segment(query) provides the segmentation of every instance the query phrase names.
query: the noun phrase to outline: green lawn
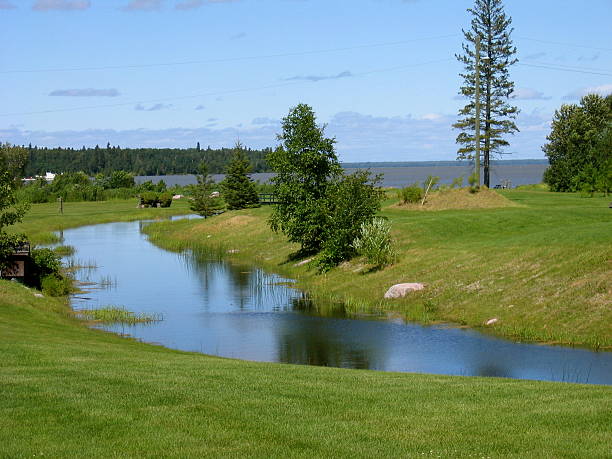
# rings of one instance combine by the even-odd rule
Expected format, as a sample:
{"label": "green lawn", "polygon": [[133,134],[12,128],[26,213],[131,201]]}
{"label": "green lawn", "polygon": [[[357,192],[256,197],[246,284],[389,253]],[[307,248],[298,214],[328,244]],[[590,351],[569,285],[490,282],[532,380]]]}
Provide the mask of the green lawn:
{"label": "green lawn", "polygon": [[174,351],[86,328],[72,317],[63,301],[34,297],[34,292],[12,283],[0,280],[0,387],[0,457],[176,456],[343,457],[405,456],[434,457],[610,457],[612,418],[612,387],[495,379],[402,374],[239,361]]}
{"label": "green lawn", "polygon": [[[612,387],[485,378],[405,374],[239,361],[165,349],[88,328],[74,317],[65,300],[34,296],[38,293],[8,281],[0,281],[0,457],[178,456],[343,457],[399,456],[408,457],[609,457],[612,446]],[[567,196],[516,194],[511,199],[524,199],[527,207],[464,214],[450,211],[435,214],[389,210],[404,257],[401,275],[394,268],[373,274],[352,273],[357,262],[321,277],[282,261],[294,247],[265,230],[266,209],[226,214],[203,222],[162,223],[155,232],[158,238],[174,245],[204,238],[222,246],[241,248],[238,255],[295,275],[317,290],[341,281],[355,290],[355,308],[367,304],[368,293],[378,299],[379,289],[394,276],[416,274],[431,285],[446,273],[437,271],[444,258],[456,265],[472,260],[485,263],[491,253],[474,254],[470,252],[496,246],[491,240],[497,232],[482,222],[483,238],[459,237],[461,226],[480,216],[483,222],[505,222],[500,250],[526,256],[518,249],[542,250],[511,225],[528,226],[535,239],[570,249],[577,243],[571,230],[580,227],[589,238],[580,238],[579,251],[570,251],[573,258],[581,253],[609,256],[609,217],[598,207],[604,200],[580,200]],[[36,206],[23,228],[39,235],[58,228],[118,219],[132,219],[145,214],[128,203],[95,203],[81,208],[88,215],[53,216],[51,207]],[[552,269],[564,276],[605,273],[595,262],[576,272],[554,260]],[[458,281],[488,270],[474,262],[467,270],[453,269]],[[444,313],[444,288],[436,287],[430,301],[437,299],[440,314]],[[411,310],[411,302],[426,298],[380,306]],[[447,226],[451,243],[445,244],[441,226]],[[340,287],[331,294],[346,295]],[[429,258],[416,258],[420,250]],[[559,229],[559,221],[570,222]]]}
{"label": "green lawn", "polygon": [[170,208],[154,208],[140,209],[136,207],[137,199],[119,200],[99,202],[64,202],[63,207],[63,214],[60,214],[58,203],[33,204],[22,222],[9,228],[11,231],[27,233],[31,240],[36,243],[46,243],[56,241],[55,236],[50,232],[96,223],[105,223],[119,221],[129,221],[141,219],[162,219],[170,216],[191,213],[186,199],[174,201]]}
{"label": "green lawn", "polygon": [[[612,346],[612,270],[612,210],[608,208],[609,198],[583,198],[577,195],[532,191],[507,191],[502,194],[517,205],[494,209],[419,211],[397,208],[394,199],[389,199],[382,213],[391,222],[400,255],[396,264],[383,270],[372,272],[357,259],[322,276],[307,265],[298,267],[287,257],[299,247],[270,232],[266,222],[270,208],[230,212],[207,220],[155,224],[145,229],[156,243],[171,249],[217,246],[240,251],[228,257],[257,263],[265,268],[298,279],[298,285],[312,294],[322,308],[343,307],[355,313],[372,312],[391,313],[422,322],[449,321],[478,328],[491,318],[500,319],[490,331],[516,339],[582,345],[599,348]],[[387,287],[399,282],[423,282],[428,286],[425,290],[400,300],[382,300]]]}

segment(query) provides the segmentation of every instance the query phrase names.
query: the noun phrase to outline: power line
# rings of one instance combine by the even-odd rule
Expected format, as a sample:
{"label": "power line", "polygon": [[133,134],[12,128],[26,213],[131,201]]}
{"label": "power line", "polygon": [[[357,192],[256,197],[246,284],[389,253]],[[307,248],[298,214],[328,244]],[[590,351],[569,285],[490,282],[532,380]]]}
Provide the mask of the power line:
{"label": "power line", "polygon": [[360,45],[349,47],[333,48],[327,49],[262,55],[199,60],[179,61],[175,62],[120,65],[64,68],[32,69],[17,69],[0,71],[0,74],[27,73],[61,72],[80,71],[112,70],[123,69],[133,69],[157,67],[166,67],[188,65],[209,64],[266,59],[283,57],[287,57],[311,55],[372,48],[402,45],[417,42],[448,38],[460,35],[456,33],[452,34],[419,38],[407,40]]}
{"label": "power line", "polygon": [[525,40],[543,43],[549,44],[553,44],[563,46],[567,46],[571,47],[580,48],[590,49],[602,51],[612,51],[612,48],[598,47],[588,46],[584,45],[580,45],[567,43],[552,41],[537,39],[525,37],[517,36],[516,38],[520,39]]}
{"label": "power line", "polygon": [[583,70],[579,68],[556,66],[548,64],[535,64],[523,63],[519,62],[517,65],[529,67],[560,71],[572,72],[577,73],[599,75],[608,76],[612,76],[612,72],[600,71],[595,71]]}
{"label": "power line", "polygon": [[520,62],[525,62],[537,65],[542,65],[547,66],[564,68],[580,70],[586,71],[605,72],[611,72],[612,70],[599,68],[586,67],[582,66],[562,64],[562,63],[543,62],[528,59]]}
{"label": "power line", "polygon": [[[105,104],[65,108],[43,110],[26,112],[0,114],[0,117],[19,116],[65,112],[86,110],[102,108],[112,108],[147,103],[157,103],[205,97],[217,96],[238,93],[277,88],[305,83],[305,81],[293,81],[283,83],[271,84],[262,86],[236,89],[197,94],[164,98]],[[386,68],[351,74],[351,77],[367,76],[371,74],[403,70],[453,60],[450,58],[442,59]]]}

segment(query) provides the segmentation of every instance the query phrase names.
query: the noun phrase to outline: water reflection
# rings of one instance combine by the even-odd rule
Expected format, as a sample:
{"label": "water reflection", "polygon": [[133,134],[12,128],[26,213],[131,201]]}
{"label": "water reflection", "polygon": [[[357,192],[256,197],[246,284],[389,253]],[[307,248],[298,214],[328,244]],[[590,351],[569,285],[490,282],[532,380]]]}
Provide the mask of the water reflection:
{"label": "water reflection", "polygon": [[64,232],[65,243],[77,248],[76,258],[94,261],[96,267],[79,271],[77,275],[81,280],[114,279],[113,288],[95,289],[72,300],[74,308],[121,305],[134,312],[161,314],[165,320],[149,325],[110,325],[103,328],[178,349],[251,360],[340,367],[460,375],[496,376],[605,384],[612,384],[612,353],[598,353],[580,349],[520,344],[485,336],[474,331],[439,327],[429,327],[384,320],[360,320],[348,318],[342,304],[317,305],[291,286],[293,282],[249,266],[229,264],[202,253],[171,253],[153,246],[140,231],[142,223],[132,222],[84,227]]}

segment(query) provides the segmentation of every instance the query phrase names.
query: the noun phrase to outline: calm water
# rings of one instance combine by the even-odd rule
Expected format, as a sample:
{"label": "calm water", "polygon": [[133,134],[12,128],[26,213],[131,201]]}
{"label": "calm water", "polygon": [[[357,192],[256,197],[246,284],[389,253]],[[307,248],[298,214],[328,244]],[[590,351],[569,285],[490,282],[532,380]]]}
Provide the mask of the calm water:
{"label": "calm water", "polygon": [[[403,187],[413,183],[425,181],[429,175],[440,176],[440,184],[450,184],[456,177],[464,176],[464,186],[468,184],[467,179],[473,170],[468,166],[423,166],[419,167],[379,167],[370,169],[373,174],[383,174],[383,187]],[[512,187],[520,185],[541,183],[546,164],[503,164],[491,168],[491,187],[509,180]],[[195,175],[169,175],[165,176],[138,176],[135,180],[139,183],[150,179],[155,183],[163,179],[168,186],[194,184],[196,183]],[[254,173],[251,178],[262,183],[266,182],[274,175],[270,173]],[[223,174],[214,174],[213,179],[218,182],[224,178]],[[350,173],[355,169],[345,169]]]}
{"label": "calm water", "polygon": [[154,324],[131,326],[120,325],[104,327],[109,330],[130,335],[139,339],[177,349],[257,361],[281,362],[393,371],[464,375],[494,376],[601,384],[612,384],[612,353],[569,348],[520,344],[486,336],[474,331],[442,327],[425,327],[400,321],[349,319],[339,313],[334,317],[321,317],[316,314],[298,291],[290,287],[291,282],[251,267],[199,260],[192,255],[167,252],[152,245],[141,232],[142,222],[97,225],[64,231],[65,244],[76,247],[76,259],[83,265],[97,266],[78,272],[79,280],[106,283],[73,300],[74,309],[119,304],[135,312],[161,313],[165,320]]}

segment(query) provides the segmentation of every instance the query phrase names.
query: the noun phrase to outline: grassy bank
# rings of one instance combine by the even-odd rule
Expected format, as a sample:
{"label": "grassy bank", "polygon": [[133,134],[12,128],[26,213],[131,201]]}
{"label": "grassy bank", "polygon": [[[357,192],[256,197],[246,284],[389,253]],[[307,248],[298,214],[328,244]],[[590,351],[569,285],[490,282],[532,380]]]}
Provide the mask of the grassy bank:
{"label": "grassy bank", "polygon": [[0,455],[4,457],[47,456],[170,456],[347,457],[400,456],[439,457],[604,457],[609,455],[612,400],[612,388],[604,387],[485,378],[430,376],[236,361],[170,350],[87,328],[73,317],[63,300],[35,297],[35,292],[10,282],[0,281],[0,386]]}
{"label": "grassy bank", "polygon": [[[370,271],[359,259],[347,263],[325,275],[320,275],[308,264],[298,266],[289,257],[298,247],[270,231],[266,222],[270,209],[264,208],[227,213],[204,221],[187,221],[154,224],[146,229],[154,242],[166,248],[178,250],[186,247],[229,252],[227,257],[251,261],[268,269],[298,280],[298,285],[312,294],[323,308],[343,307],[354,313],[368,312],[391,313],[422,322],[449,321],[462,325],[481,327],[488,319],[497,318],[495,325],[486,329],[494,333],[520,340],[583,345],[595,348],[610,348],[612,344],[612,293],[610,284],[612,252],[612,212],[608,207],[609,198],[582,198],[578,195],[530,191],[507,191],[501,193],[511,205],[492,208],[425,211],[397,206],[397,200],[389,199],[382,213],[392,224],[400,255],[397,264],[380,271]],[[382,300],[388,286],[402,282],[423,282],[427,286],[425,290],[400,300]]]}
{"label": "grassy bank", "polygon": [[191,213],[186,199],[173,201],[171,208],[152,208],[140,209],[136,207],[137,199],[121,200],[95,202],[68,202],[63,204],[63,214],[60,214],[58,203],[33,204],[22,222],[7,229],[13,231],[26,233],[34,243],[43,243],[56,242],[56,238],[52,232],[91,224],[121,221],[131,221],[141,219],[149,219],[166,218],[170,216]]}

